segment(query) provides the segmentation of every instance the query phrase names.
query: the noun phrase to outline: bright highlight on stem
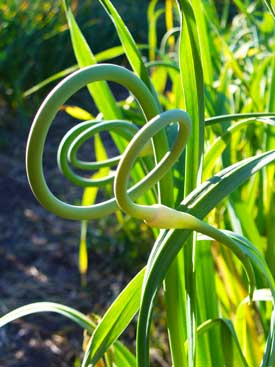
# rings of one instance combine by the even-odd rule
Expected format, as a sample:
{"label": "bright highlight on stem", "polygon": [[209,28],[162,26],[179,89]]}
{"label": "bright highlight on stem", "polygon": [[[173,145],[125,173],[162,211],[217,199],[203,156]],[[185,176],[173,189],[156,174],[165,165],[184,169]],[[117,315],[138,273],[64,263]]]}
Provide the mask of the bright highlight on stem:
{"label": "bright highlight on stem", "polygon": [[176,140],[170,152],[167,153],[151,172],[147,174],[139,184],[144,184],[148,189],[158,182],[172,166],[179,157],[183,150],[186,144],[191,131],[191,121],[187,113],[183,111],[175,109],[170,111],[163,112],[150,121],[138,131],[127,147],[118,166],[114,183],[114,189],[115,197],[119,207],[131,216],[144,220],[149,226],[164,229],[187,229],[199,232],[219,241],[230,248],[243,263],[249,280],[249,293],[251,300],[255,286],[255,276],[253,268],[250,262],[240,249],[234,240],[214,227],[191,215],[166,206],[161,204],[152,205],[150,206],[137,204],[132,201],[127,192],[127,185],[130,175],[131,168],[138,157],[143,148],[153,136],[170,123],[178,122],[179,128]]}
{"label": "bright highlight on stem", "polygon": [[[81,220],[95,218],[106,215],[114,211],[119,207],[130,215],[143,220],[151,227],[170,229],[180,228],[194,230],[207,235],[229,246],[244,264],[250,280],[250,296],[255,286],[254,273],[250,263],[238,248],[233,240],[220,231],[189,214],[171,208],[161,204],[161,203],[149,206],[136,204],[132,201],[157,184],[170,170],[183,151],[190,135],[192,125],[189,115],[184,111],[177,109],[159,113],[157,105],[152,95],[143,82],[131,72],[124,68],[118,66],[103,64],[82,69],[69,76],[52,91],[41,106],[34,121],[29,137],[26,156],[28,177],[32,190],[41,204],[54,213],[67,218]],[[115,81],[128,88],[134,95],[140,104],[147,118],[156,115],[138,131],[134,125],[126,121],[86,121],[71,129],[62,140],[58,152],[58,161],[61,172],[73,183],[83,187],[90,186],[101,186],[114,180],[114,191],[115,197],[102,203],[85,207],[72,205],[63,202],[54,196],[48,187],[44,177],[42,164],[44,144],[48,130],[60,106],[75,92],[89,83],[104,79]],[[139,182],[128,191],[127,185],[131,169],[134,163],[155,136],[161,132],[165,127],[176,122],[178,126],[177,138],[170,151],[165,154],[151,171]],[[129,139],[133,136],[123,155],[101,162],[85,162],[77,159],[77,153],[82,144],[95,134],[104,130],[115,131],[125,138]],[[75,167],[86,170],[99,168],[105,166],[112,166],[119,161],[117,171],[102,179],[96,180],[81,177],[72,171],[68,162],[74,163]]]}
{"label": "bright highlight on stem", "polygon": [[[192,125],[191,120],[187,112],[177,109],[161,112],[155,97],[144,83],[133,73],[122,67],[106,64],[102,64],[82,69],[74,73],[58,84],[45,100],[39,110],[32,126],[28,142],[26,156],[28,178],[34,194],[43,206],[55,214],[69,219],[84,220],[101,217],[109,214],[120,208],[131,216],[143,220],[151,227],[165,229],[183,229],[202,233],[229,247],[242,262],[249,280],[249,297],[252,298],[256,283],[254,271],[251,264],[260,254],[248,244],[242,242],[237,238],[206,223],[200,219],[188,213],[172,208],[173,204],[163,198],[166,183],[171,189],[173,182],[172,167],[179,158],[185,148],[191,133]],[[145,125],[138,130],[134,124],[128,121],[119,120],[97,121],[85,121],[70,129],[61,141],[58,151],[58,163],[60,170],[69,181],[81,187],[99,187],[114,182],[114,197],[101,203],[88,206],[79,206],[66,203],[57,198],[50,190],[45,180],[43,169],[43,152],[48,130],[60,108],[69,97],[87,84],[102,80],[114,81],[129,89],[139,104],[147,121]],[[100,162],[91,162],[83,161],[78,158],[78,151],[89,138],[103,131],[112,131],[130,142],[123,154]],[[138,158],[153,153],[148,148],[154,147],[155,166],[146,167],[147,175],[128,190],[128,183],[132,167]],[[141,205],[133,202],[152,188],[155,184],[162,185],[159,191],[159,203],[151,205]],[[85,171],[111,167],[118,165],[116,170],[111,171],[104,178],[86,178],[77,174],[71,167]],[[141,336],[137,343],[137,360],[138,366],[143,367],[149,365],[149,349],[144,347]],[[165,139],[165,128],[172,124],[178,124],[177,137],[170,148]],[[143,305],[140,310],[143,316]],[[250,257],[246,254],[251,251]]]}
{"label": "bright highlight on stem", "polygon": [[[84,68],[72,74],[57,85],[44,101],[37,113],[30,132],[26,152],[26,165],[29,182],[33,192],[37,199],[45,208],[59,216],[69,219],[80,220],[97,218],[109,214],[117,209],[117,205],[114,198],[95,205],[84,207],[76,205],[71,205],[60,200],[52,193],[47,184],[44,176],[43,167],[43,151],[48,131],[56,115],[60,108],[66,101],[70,97],[80,89],[90,83],[102,80],[106,80],[116,82],[128,89],[134,96],[140,105],[147,119],[151,118],[159,113],[159,109],[155,99],[144,83],[132,72],[122,67],[109,64],[98,65]],[[91,181],[83,179],[74,175],[65,162],[68,157],[65,157],[67,146],[63,140],[59,152],[59,165],[69,179],[82,186],[93,184]],[[72,135],[74,141],[76,131],[83,133],[80,139],[86,140],[86,137],[90,130],[85,133],[82,125],[78,127],[66,136],[70,141]],[[143,184],[133,191],[139,196],[147,189]],[[68,148],[69,159],[74,157],[74,149],[71,156]],[[85,129],[89,127],[89,123],[86,123]],[[113,178],[106,178],[107,182]],[[126,121],[121,123],[125,125]],[[119,121],[117,127],[119,127]]]}

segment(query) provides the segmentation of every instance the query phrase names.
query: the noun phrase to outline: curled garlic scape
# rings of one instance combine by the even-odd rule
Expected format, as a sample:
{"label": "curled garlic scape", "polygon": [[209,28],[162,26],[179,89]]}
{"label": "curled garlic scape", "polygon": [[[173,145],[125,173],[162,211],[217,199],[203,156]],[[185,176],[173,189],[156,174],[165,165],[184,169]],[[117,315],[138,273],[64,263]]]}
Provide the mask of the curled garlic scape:
{"label": "curled garlic scape", "polygon": [[[140,105],[146,118],[149,119],[159,113],[159,108],[155,99],[144,83],[132,72],[122,67],[109,64],[102,64],[81,69],[67,77],[56,86],[43,102],[36,115],[31,128],[28,140],[26,152],[26,164],[28,179],[33,192],[37,199],[45,208],[59,216],[69,219],[79,220],[96,218],[107,215],[116,210],[117,206],[115,198],[93,205],[85,207],[66,203],[58,198],[52,193],[47,184],[44,176],[43,167],[43,151],[48,131],[56,115],[60,108],[72,95],[83,87],[90,83],[103,80],[113,81],[119,83],[130,91],[136,99]],[[77,176],[69,167],[67,160],[87,167],[87,162],[80,162],[76,160],[76,153],[78,149],[79,139],[85,140],[92,130],[91,134],[104,128],[109,124],[108,129],[111,125],[111,121],[105,121],[103,125],[99,125],[93,130],[92,124],[86,122],[72,129],[61,143],[58,154],[59,165],[61,169],[70,181],[82,186],[93,185],[100,185],[112,181],[114,177],[106,177],[104,182],[96,182]],[[134,132],[129,123],[118,121],[116,127],[111,127],[111,129],[115,129],[122,125],[124,133],[130,130]],[[140,194],[147,189],[145,186],[140,190]],[[68,139],[72,145],[67,146],[66,139]],[[115,164],[115,160],[113,161],[104,164]],[[75,136],[79,134],[82,137]]]}
{"label": "curled garlic scape", "polygon": [[[229,247],[240,258],[244,265],[250,281],[250,296],[254,288],[255,280],[253,268],[234,240],[222,232],[188,213],[176,210],[160,203],[152,205],[141,205],[133,202],[140,196],[162,180],[165,175],[167,185],[171,185],[170,177],[172,167],[183,151],[190,135],[192,123],[188,114],[184,111],[177,109],[161,112],[155,98],[143,82],[133,73],[125,68],[109,64],[102,64],[81,69],[63,80],[55,87],[42,104],[34,120],[29,136],[26,153],[26,163],[29,182],[35,196],[44,207],[55,214],[68,219],[81,220],[87,220],[107,215],[119,208],[132,216],[143,220],[150,226],[158,228],[171,229],[179,228],[198,231],[213,238]],[[100,186],[114,182],[114,197],[100,203],[88,206],[71,205],[62,201],[51,192],[45,180],[43,169],[43,151],[48,131],[58,111],[68,98],[87,84],[101,80],[114,81],[127,88],[133,95],[139,104],[148,122],[139,131],[133,123],[119,120],[103,121],[85,121],[72,128],[63,138],[58,149],[58,164],[61,171],[69,181],[82,187],[93,186]],[[94,135],[104,130],[113,131],[130,141],[122,155],[100,162],[90,162],[82,161],[77,158],[77,153],[82,144]],[[144,152],[153,139],[156,165],[145,177],[128,190],[127,185],[132,167],[135,162]],[[85,178],[75,173],[71,166],[77,169],[88,170],[106,167],[112,167],[118,163],[117,169],[105,177],[98,179]],[[173,146],[169,149],[163,130],[167,125],[178,123],[177,136]]]}
{"label": "curled garlic scape", "polygon": [[[45,208],[54,213],[65,218],[79,220],[96,218],[107,215],[120,207],[132,215],[150,222],[148,215],[154,207],[142,207],[130,202],[130,196],[134,199],[143,194],[167,174],[184,149],[191,130],[191,122],[187,113],[180,110],[174,110],[160,113],[158,104],[145,84],[132,72],[116,65],[102,64],[81,69],[63,80],[55,87],[42,104],[35,117],[29,136],[26,153],[26,163],[29,182],[33,192],[37,199]],[[77,125],[68,131],[61,142],[58,151],[58,164],[61,171],[68,180],[76,185],[83,187],[92,186],[101,186],[112,182],[116,176],[115,197],[100,203],[86,207],[66,203],[55,196],[48,187],[43,173],[43,151],[48,131],[59,109],[73,94],[86,85],[101,80],[114,81],[129,89],[139,103],[148,122],[137,132],[135,125],[129,122],[120,120],[104,121],[86,121]],[[129,155],[129,148],[123,154],[123,159],[119,156],[100,162],[87,162],[77,159],[77,153],[82,144],[95,134],[104,130],[113,131],[130,141],[132,137],[131,151]],[[164,156],[153,170],[130,190],[128,195],[126,187],[132,164],[128,165],[130,159],[132,163],[147,148],[151,138],[157,136],[156,146],[160,148],[156,154],[165,153]],[[98,179],[83,177],[75,173],[71,166],[77,169],[88,170],[97,169],[103,167],[111,167],[121,161],[115,174],[112,170],[108,176]],[[169,123],[178,123],[179,127],[177,139],[170,152],[163,151],[165,144],[163,144],[163,130]]]}

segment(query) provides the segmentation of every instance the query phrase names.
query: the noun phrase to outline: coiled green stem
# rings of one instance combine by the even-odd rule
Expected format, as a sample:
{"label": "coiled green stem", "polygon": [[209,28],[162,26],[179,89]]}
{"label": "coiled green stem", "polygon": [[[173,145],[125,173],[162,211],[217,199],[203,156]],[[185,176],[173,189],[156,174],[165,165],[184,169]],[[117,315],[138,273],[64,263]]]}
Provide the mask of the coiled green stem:
{"label": "coiled green stem", "polygon": [[116,120],[112,121],[102,121],[98,122],[92,121],[86,121],[77,125],[67,132],[60,143],[57,156],[59,169],[69,181],[76,185],[83,187],[91,186],[100,187],[108,183],[111,183],[114,179],[114,172],[112,171],[108,176],[96,179],[83,177],[77,174],[70,168],[70,164],[75,168],[86,170],[94,170],[106,167],[112,167],[118,163],[121,158],[121,155],[102,161],[90,162],[82,161],[77,158],[77,153],[79,149],[86,141],[97,133],[104,131],[113,131],[124,137],[125,139],[130,140],[137,131],[137,127],[133,124],[126,121],[121,121]]}
{"label": "coiled green stem", "polygon": [[[160,223],[161,219],[155,220],[159,213],[168,208],[160,204],[156,206],[147,206],[135,204],[130,198],[127,192],[127,185],[131,169],[135,161],[144,147],[150,140],[155,135],[166,126],[172,123],[178,123],[179,127],[177,138],[170,152],[167,152],[161,160],[150,173],[139,182],[134,188],[144,185],[149,189],[160,180],[176,161],[182,152],[186,144],[191,131],[191,121],[187,113],[181,110],[177,109],[161,113],[148,122],[145,126],[138,131],[127,147],[118,166],[114,184],[115,197],[120,208],[127,212],[131,216],[145,220],[149,224],[161,228],[166,228],[167,223]],[[159,210],[161,207],[163,210]]]}
{"label": "coiled green stem", "polygon": [[[30,184],[35,195],[42,205],[52,212],[65,218],[79,220],[86,220],[106,215],[114,211],[119,207],[130,215],[143,220],[149,225],[157,228],[174,229],[178,228],[198,231],[211,237],[230,247],[243,263],[250,281],[250,297],[254,288],[255,278],[253,269],[249,261],[233,239],[227,235],[190,214],[171,208],[173,188],[171,168],[181,154],[186,144],[191,131],[191,121],[187,113],[177,109],[164,112],[160,111],[157,101],[143,82],[134,74],[124,68],[113,65],[103,64],[82,69],[63,80],[49,95],[42,104],[36,116],[30,132],[26,153],[27,171]],[[43,150],[48,131],[61,105],[78,90],[90,83],[102,80],[107,80],[116,82],[129,89],[137,100],[148,122],[139,130],[131,123],[124,121],[86,121],[71,129],[62,140],[58,152],[58,162],[60,169],[71,182],[82,187],[91,186],[100,186],[114,181],[114,198],[91,206],[77,206],[66,203],[57,198],[50,190],[45,180],[43,169]],[[81,146],[93,135],[104,130],[116,132],[127,140],[131,140],[122,156],[118,156],[102,162],[89,162],[78,160],[77,153]],[[155,167],[140,181],[128,190],[127,186],[131,169],[138,157],[142,155],[149,143],[153,142],[155,161]],[[97,169],[101,167],[112,167],[118,163],[117,170],[98,180],[81,177],[71,169],[70,164],[75,168],[84,170]],[[133,201],[160,182],[159,203],[151,206],[137,204]],[[169,148],[165,136],[164,129],[168,124],[178,123],[178,134],[173,146]],[[143,367],[149,365],[149,358],[146,350],[137,350],[138,365]],[[143,334],[140,330],[143,326],[139,326],[138,338],[143,338]],[[143,365],[138,361],[147,361]],[[138,341],[138,348],[142,343]]]}
{"label": "coiled green stem", "polygon": [[[82,69],[72,74],[57,85],[44,101],[37,113],[32,126],[29,136],[26,153],[26,160],[27,172],[30,185],[36,197],[41,204],[50,211],[65,218],[79,220],[95,218],[109,214],[117,209],[116,201],[114,198],[92,206],[83,207],[66,203],[57,198],[51,191],[48,186],[45,179],[43,169],[43,150],[48,131],[61,105],[78,90],[90,83],[102,80],[107,80],[116,82],[128,89],[132,93],[139,103],[147,119],[150,119],[159,113],[159,109],[158,104],[145,84],[133,73],[124,68],[114,65],[102,64]],[[74,179],[72,173],[66,164],[62,163],[63,150],[61,146],[59,154],[59,163],[62,169],[70,179],[82,185],[84,180],[78,177]],[[156,147],[156,158],[166,150],[167,144],[164,133],[161,131],[155,143]],[[167,184],[172,186],[171,175],[167,175]],[[146,187],[139,187],[138,191],[139,195],[146,190]],[[75,149],[70,156],[74,157]],[[84,131],[82,138],[86,139]],[[91,181],[83,184],[91,184]]]}
{"label": "coiled green stem", "polygon": [[149,206],[136,204],[128,194],[127,185],[130,175],[131,168],[142,150],[143,146],[147,144],[150,139],[168,124],[178,122],[179,126],[178,134],[175,142],[172,148],[146,177],[135,186],[134,189],[144,184],[148,188],[152,187],[172,166],[178,158],[185,146],[191,131],[191,121],[188,114],[184,111],[175,109],[160,114],[151,120],[137,132],[135,136],[128,145],[118,165],[114,183],[114,192],[119,207],[131,216],[144,220],[149,226],[164,229],[186,229],[199,232],[219,241],[230,248],[243,263],[250,282],[249,292],[251,298],[255,287],[255,275],[251,263],[239,248],[238,244],[223,232],[195,217],[189,214],[169,207],[165,205],[159,204]]}

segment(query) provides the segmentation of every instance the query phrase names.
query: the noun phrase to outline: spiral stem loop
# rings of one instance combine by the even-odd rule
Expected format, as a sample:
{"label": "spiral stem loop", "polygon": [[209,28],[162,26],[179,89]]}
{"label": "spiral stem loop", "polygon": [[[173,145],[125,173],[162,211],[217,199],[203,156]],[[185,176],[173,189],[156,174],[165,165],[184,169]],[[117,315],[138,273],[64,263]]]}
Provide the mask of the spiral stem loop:
{"label": "spiral stem loop", "polygon": [[129,192],[134,192],[139,195],[140,188],[144,188],[149,189],[161,179],[177,160],[182,152],[185,146],[191,131],[191,121],[187,113],[179,109],[163,112],[156,116],[152,119],[138,131],[127,147],[118,166],[115,178],[114,187],[115,196],[119,207],[132,216],[142,219],[149,223],[153,220],[154,226],[160,227],[156,225],[155,218],[158,214],[161,206],[147,206],[135,204],[130,198],[127,191],[127,185],[131,169],[134,163],[142,150],[143,146],[161,130],[171,123],[178,123],[179,128],[177,137],[171,150],[165,154],[152,171],[147,174],[141,181],[132,188]]}
{"label": "spiral stem loop", "polygon": [[[191,131],[191,121],[187,113],[179,109],[163,112],[159,111],[158,103],[144,83],[133,73],[124,68],[114,65],[102,64],[79,70],[65,79],[50,93],[41,106],[34,120],[30,133],[26,152],[27,174],[33,192],[42,205],[55,214],[69,219],[86,220],[106,215],[114,211],[119,207],[130,215],[143,220],[152,227],[171,229],[180,228],[201,232],[227,245],[242,260],[250,280],[250,297],[254,289],[255,281],[253,269],[245,254],[240,250],[235,241],[225,234],[190,214],[173,209],[162,197],[160,203],[150,206],[137,204],[133,201],[150,189],[158,182],[167,184],[168,200],[171,190],[171,168],[184,149]],[[58,150],[58,162],[60,169],[70,181],[83,187],[90,186],[100,186],[114,181],[114,197],[101,203],[89,206],[79,206],[68,204],[58,199],[50,190],[45,180],[43,169],[43,151],[47,133],[56,114],[65,101],[77,91],[88,84],[102,80],[114,81],[129,89],[138,102],[148,122],[139,131],[132,123],[124,121],[87,121],[79,124],[68,132],[63,139]],[[79,149],[91,136],[106,129],[110,131],[114,131],[126,139],[131,140],[122,156],[118,156],[101,162],[87,162],[77,159],[77,153]],[[156,163],[154,168],[141,180],[130,189],[127,188],[131,170],[135,162],[144,152],[152,141]],[[118,163],[117,171],[99,180],[94,180],[79,176],[69,167],[69,162],[76,168],[86,170],[104,167],[112,167]],[[173,123],[178,123],[178,131],[176,139],[172,147],[168,147],[164,132],[165,127]],[[165,195],[165,184],[160,189],[161,196]]]}
{"label": "spiral stem loop", "polygon": [[121,155],[102,161],[89,162],[78,160],[77,155],[78,151],[83,144],[94,135],[103,131],[113,131],[122,136],[128,140],[132,138],[137,130],[137,127],[133,124],[126,121],[113,120],[111,121],[101,121],[97,122],[93,121],[86,121],[77,125],[68,131],[63,138],[60,143],[57,156],[58,164],[60,170],[67,179],[74,184],[83,187],[93,186],[96,187],[100,187],[108,183],[112,183],[114,179],[114,172],[111,172],[108,176],[96,179],[83,177],[77,174],[70,168],[70,164],[75,168],[85,170],[94,170],[106,167],[112,167],[116,165],[121,158]]}
{"label": "spiral stem loop", "polygon": [[[137,100],[146,118],[149,119],[158,114],[159,110],[158,104],[145,84],[133,73],[125,68],[114,65],[102,64],[81,69],[69,76],[59,83],[45,99],[37,113],[30,131],[26,152],[26,160],[27,172],[30,185],[34,194],[38,200],[45,208],[59,216],[69,219],[79,220],[96,218],[107,215],[116,210],[117,206],[115,198],[110,199],[98,204],[86,207],[68,204],[60,200],[52,193],[47,184],[44,176],[43,167],[43,151],[48,131],[56,115],[60,108],[66,101],[70,97],[80,89],[90,83],[102,80],[114,81],[120,84],[129,90]],[[72,181],[83,186],[91,184],[91,181],[86,182],[82,178],[74,176],[71,171],[63,161],[63,153],[64,155],[64,162],[67,158],[61,146],[59,153],[59,164],[61,168]],[[84,139],[86,135],[84,130],[89,124],[79,127]],[[68,150],[70,157],[74,157],[75,149],[70,156],[69,149]],[[160,140],[164,141],[160,135]],[[70,133],[74,134],[74,130]]]}

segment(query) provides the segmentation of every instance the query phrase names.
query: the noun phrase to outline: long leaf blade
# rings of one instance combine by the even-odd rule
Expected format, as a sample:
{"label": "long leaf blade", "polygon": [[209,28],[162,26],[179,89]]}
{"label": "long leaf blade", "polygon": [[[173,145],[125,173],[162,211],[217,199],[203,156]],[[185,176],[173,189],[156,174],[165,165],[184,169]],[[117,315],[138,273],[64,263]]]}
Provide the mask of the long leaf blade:
{"label": "long leaf blade", "polygon": [[141,285],[143,280],[145,269],[142,269],[120,294],[108,310],[94,332],[88,345],[83,361],[83,367],[85,367],[91,364],[95,364],[120,335],[130,322],[137,311],[140,301]]}
{"label": "long leaf blade", "polygon": [[[162,232],[153,249],[148,262],[143,288],[141,307],[139,316],[137,342],[137,357],[139,366],[148,366],[149,331],[150,327],[150,320],[155,297],[162,281],[172,262],[181,248],[185,240],[189,237],[190,231],[184,230],[171,230]],[[207,181],[191,193],[182,203],[180,208],[201,219],[225,197],[239,186],[252,175],[267,165],[275,160],[275,150],[250,158],[237,163],[225,169],[211,179]]]}
{"label": "long leaf blade", "polygon": [[118,35],[120,39],[126,55],[133,69],[140,77],[150,90],[152,88],[148,74],[147,70],[137,46],[129,30],[123,21],[116,9],[113,5],[110,0],[99,0],[108,15],[114,24],[116,28]]}
{"label": "long leaf blade", "polygon": [[[221,329],[222,336],[222,344],[223,348],[222,349],[225,356],[225,366],[229,366],[241,363],[243,367],[247,367],[247,362],[244,356],[237,336],[233,325],[231,320],[223,318],[218,318],[212,319],[206,321],[198,327],[197,331],[198,335],[202,335],[207,332],[208,332],[217,325],[219,325]],[[235,345],[238,353],[238,356],[233,355],[234,351],[233,344]]]}
{"label": "long leaf blade", "polygon": [[20,307],[15,310],[10,312],[4,316],[0,317],[0,328],[9,323],[19,318],[36,313],[45,312],[54,312],[62,315],[70,319],[91,333],[95,330],[95,324],[86,316],[80,312],[70,307],[61,304],[49,302],[38,302]]}
{"label": "long leaf blade", "polygon": [[[66,13],[68,21],[71,38],[75,56],[78,62],[80,68],[96,64],[96,59],[90,48],[79,27],[70,8],[67,8]],[[98,108],[102,113],[105,119],[119,118],[123,117],[110,90],[106,82],[102,81],[88,85],[88,89],[92,96]]]}
{"label": "long leaf blade", "polygon": [[[198,32],[195,15],[191,3],[187,0],[177,0],[178,7],[180,15],[180,22],[181,28],[179,44],[179,61],[180,73],[186,109],[190,115],[192,122],[192,133],[188,141],[186,149],[184,175],[184,195],[189,194],[201,181],[204,138],[204,83]],[[192,246],[187,246],[184,251],[185,271],[186,304],[188,345],[188,363],[189,367],[195,367],[196,349],[196,314],[195,291],[195,264],[194,262],[196,250],[196,240],[195,233],[192,239]]]}

